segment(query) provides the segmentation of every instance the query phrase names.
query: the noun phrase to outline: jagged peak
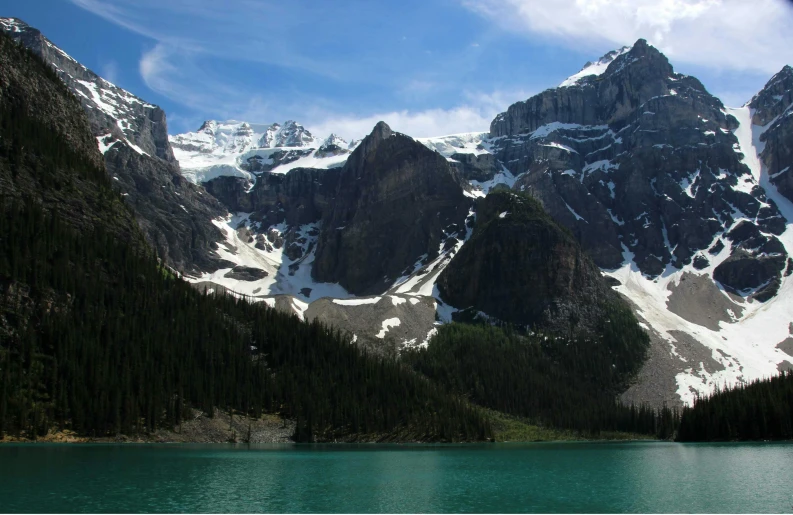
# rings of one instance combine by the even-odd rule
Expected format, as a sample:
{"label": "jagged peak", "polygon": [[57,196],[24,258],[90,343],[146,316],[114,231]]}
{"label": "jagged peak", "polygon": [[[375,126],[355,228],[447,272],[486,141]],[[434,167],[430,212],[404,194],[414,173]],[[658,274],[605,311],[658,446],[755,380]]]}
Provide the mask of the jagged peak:
{"label": "jagged peak", "polygon": [[611,63],[618,57],[630,51],[632,47],[624,46],[617,50],[613,50],[608,52],[594,62],[590,61],[586,63],[582,69],[577,73],[569,77],[561,83],[559,87],[568,87],[576,85],[584,78],[593,75],[597,76],[603,74]]}
{"label": "jagged peak", "polygon": [[0,23],[6,27],[10,30],[13,28],[14,31],[18,31],[22,30],[31,29],[30,25],[18,18],[12,17],[4,17],[0,19]]}
{"label": "jagged peak", "polygon": [[328,147],[333,145],[338,146],[343,148],[348,145],[346,141],[342,138],[334,133],[332,133],[329,137],[324,140],[323,146]]}
{"label": "jagged peak", "polygon": [[214,120],[205,120],[199,128],[197,132],[203,132],[211,134],[215,134],[214,133],[218,125],[218,122]]}

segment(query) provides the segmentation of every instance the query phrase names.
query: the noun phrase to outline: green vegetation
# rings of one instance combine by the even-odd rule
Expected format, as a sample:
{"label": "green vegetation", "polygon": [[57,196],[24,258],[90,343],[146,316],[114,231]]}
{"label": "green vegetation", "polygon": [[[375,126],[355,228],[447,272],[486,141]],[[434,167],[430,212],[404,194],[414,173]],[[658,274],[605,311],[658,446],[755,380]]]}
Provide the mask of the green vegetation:
{"label": "green vegetation", "polygon": [[[676,414],[671,410],[665,409],[658,412],[648,407],[623,406],[615,402],[615,397],[630,372],[642,364],[622,336],[606,336],[598,340],[573,340],[542,334],[527,336],[510,330],[487,326],[450,324],[440,328],[426,349],[412,350],[403,354],[403,360],[425,376],[482,406],[531,421],[538,426],[568,429],[586,437],[596,437],[606,432],[621,432],[656,435],[660,438],[670,438],[675,428]],[[622,335],[617,318],[608,323],[613,324],[615,335]]]}
{"label": "green vegetation", "polygon": [[748,440],[793,440],[793,372],[782,372],[779,376],[764,380],[758,380],[746,385],[740,385],[734,388],[717,391],[711,396],[696,400],[693,407],[683,409],[677,440],[682,441],[725,441]]}
{"label": "green vegetation", "polygon": [[392,361],[369,357],[339,334],[317,323],[307,324],[290,315],[229,297],[202,296],[186,283],[163,274],[154,255],[138,255],[125,244],[104,233],[78,234],[54,217],[31,206],[5,207],[0,216],[0,280],[4,294],[5,333],[0,346],[0,433],[43,435],[52,425],[94,436],[153,431],[159,426],[177,426],[189,406],[211,413],[215,407],[234,409],[257,418],[264,412],[276,412],[298,420],[298,440],[329,439],[355,434],[377,434],[382,436],[407,430],[425,440],[465,440],[490,438],[489,423],[472,407]]}

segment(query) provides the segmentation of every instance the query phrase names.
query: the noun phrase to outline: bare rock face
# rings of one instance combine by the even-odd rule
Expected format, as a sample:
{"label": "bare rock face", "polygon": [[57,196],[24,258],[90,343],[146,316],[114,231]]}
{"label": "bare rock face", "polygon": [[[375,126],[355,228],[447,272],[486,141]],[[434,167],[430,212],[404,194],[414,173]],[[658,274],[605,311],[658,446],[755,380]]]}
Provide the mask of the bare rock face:
{"label": "bare rock face", "polygon": [[181,175],[177,165],[138,152],[127,145],[116,143],[104,155],[106,167],[115,187],[121,191],[126,203],[131,207],[146,238],[157,251],[159,256],[172,267],[182,272],[196,274],[202,271],[219,269],[225,264],[213,252],[217,241],[223,240],[223,235],[210,221],[225,214],[226,210],[217,200],[201,188],[191,183]]}
{"label": "bare rock face", "polygon": [[471,308],[510,323],[523,326],[538,327],[568,334],[572,330],[593,330],[604,316],[604,304],[621,302],[607,285],[600,272],[569,231],[555,223],[538,202],[527,196],[504,191],[492,193],[476,203],[477,219],[473,234],[439,277],[438,287],[444,301],[460,309]]}
{"label": "bare rock face", "polygon": [[793,202],[793,68],[786,66],[772,78],[760,92],[753,98],[749,105],[753,112],[752,123],[761,131],[760,142],[764,146],[761,156],[771,183],[776,186],[780,193]]}
{"label": "bare rock face", "polygon": [[340,172],[334,197],[324,217],[312,274],[316,281],[337,282],[354,294],[381,293],[408,268],[423,258],[435,258],[446,239],[464,232],[464,222],[469,206],[459,178],[442,156],[409,137],[393,132],[384,122],[380,122],[352,153]]}
{"label": "bare rock face", "polygon": [[[744,163],[734,131],[739,124],[696,78],[675,73],[665,56],[641,39],[632,48],[612,58],[603,74],[585,76],[517,103],[493,120],[490,131],[493,153],[514,175],[520,175],[513,188],[533,195],[557,221],[570,229],[599,267],[616,268],[624,261],[624,252],[630,252],[641,271],[650,276],[660,275],[669,265],[679,268],[699,257],[698,266],[704,266],[702,253],[742,218],[767,235],[779,235],[785,230],[785,221],[775,204],[769,200]],[[762,259],[759,251],[744,248],[752,259]]]}
{"label": "bare rock face", "polygon": [[451,164],[462,178],[469,181],[475,181],[482,182],[492,180],[497,173],[501,171],[501,163],[491,154],[482,154],[456,153],[451,155],[451,159],[455,161]]}

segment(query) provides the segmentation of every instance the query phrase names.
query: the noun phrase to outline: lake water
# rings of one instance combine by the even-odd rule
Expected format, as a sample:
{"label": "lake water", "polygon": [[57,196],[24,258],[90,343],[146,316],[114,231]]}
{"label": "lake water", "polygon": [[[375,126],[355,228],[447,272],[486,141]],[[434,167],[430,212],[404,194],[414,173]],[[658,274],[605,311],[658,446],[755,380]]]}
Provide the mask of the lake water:
{"label": "lake water", "polygon": [[243,446],[225,445],[65,445],[50,444],[0,445],[0,512],[465,512],[793,512],[793,444],[685,444],[649,443],[572,443],[456,445],[304,445]]}

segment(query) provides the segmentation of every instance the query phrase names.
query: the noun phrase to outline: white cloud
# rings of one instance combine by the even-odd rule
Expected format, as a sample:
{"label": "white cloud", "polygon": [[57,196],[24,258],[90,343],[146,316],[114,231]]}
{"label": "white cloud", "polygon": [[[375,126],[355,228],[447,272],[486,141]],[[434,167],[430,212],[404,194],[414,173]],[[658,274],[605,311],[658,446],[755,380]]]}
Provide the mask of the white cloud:
{"label": "white cloud", "polygon": [[261,96],[243,88],[218,80],[218,75],[200,65],[195,52],[175,48],[159,42],[151,49],[143,53],[139,63],[139,72],[146,85],[151,89],[173,101],[201,112],[206,117],[235,118],[245,116],[253,117],[252,121],[256,121],[267,112],[268,104],[262,100]]}
{"label": "white cloud", "polygon": [[336,116],[330,115],[322,121],[306,124],[312,132],[319,135],[337,134],[348,139],[358,139],[370,133],[377,122],[384,121],[394,130],[415,137],[424,137],[444,135],[452,133],[469,132],[483,132],[488,130],[492,117],[485,115],[477,109],[467,106],[462,106],[446,110],[442,109],[432,109],[421,111],[399,111],[379,113],[360,117],[345,115]]}
{"label": "white cloud", "polygon": [[467,132],[489,132],[490,124],[495,115],[505,110],[512,103],[520,99],[528,98],[532,93],[520,90],[494,91],[489,93],[475,92],[464,92],[465,104],[447,109],[407,110],[383,112],[360,116],[339,114],[324,112],[305,112],[305,124],[314,134],[323,135],[335,133],[349,139],[357,139],[369,134],[377,121],[384,121],[394,130],[415,137],[428,137]]}
{"label": "white cloud", "polygon": [[119,69],[118,64],[115,60],[111,60],[106,62],[101,65],[101,76],[106,80],[114,84],[117,84],[119,79]]}
{"label": "white cloud", "polygon": [[767,73],[774,73],[793,60],[793,9],[783,0],[476,0],[461,0],[464,6],[511,30],[533,37],[547,36],[573,47],[589,44],[610,45],[616,48],[644,37],[666,54],[671,60],[718,68],[761,71]]}

